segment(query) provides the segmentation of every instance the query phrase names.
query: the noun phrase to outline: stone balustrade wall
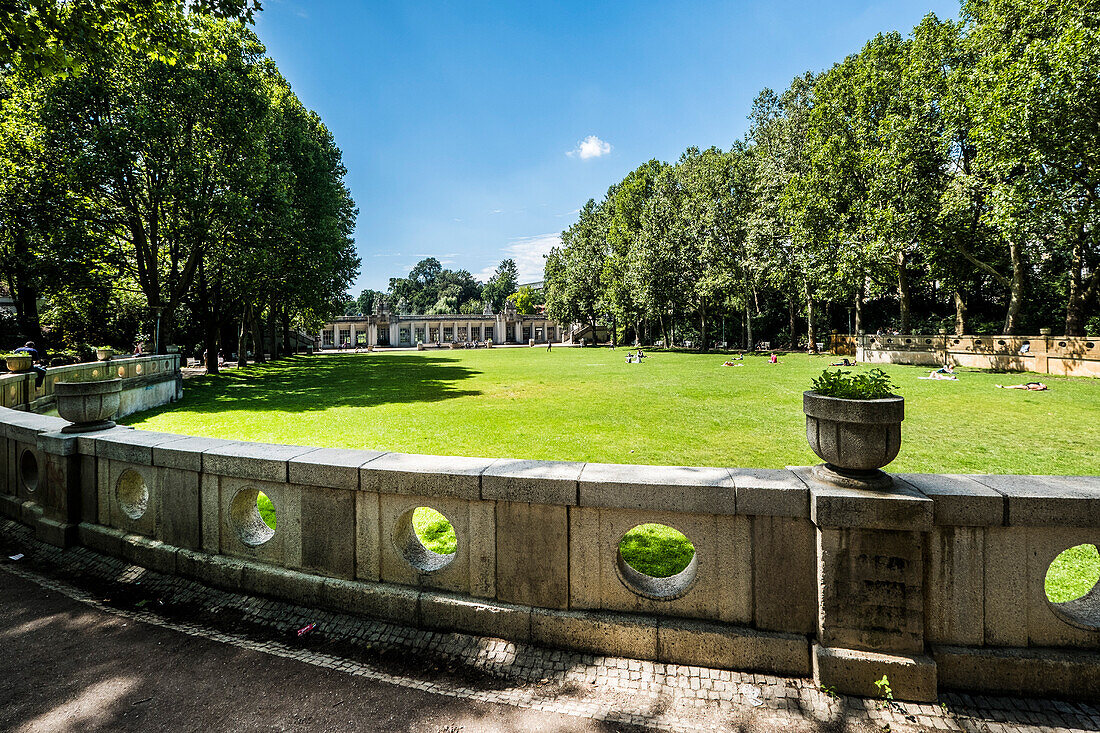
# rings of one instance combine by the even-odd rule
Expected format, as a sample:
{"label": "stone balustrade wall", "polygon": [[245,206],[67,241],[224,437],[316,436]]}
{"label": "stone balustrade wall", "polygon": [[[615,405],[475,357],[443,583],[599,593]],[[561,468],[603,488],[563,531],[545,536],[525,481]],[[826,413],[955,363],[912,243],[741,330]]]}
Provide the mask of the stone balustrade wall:
{"label": "stone balustrade wall", "polygon": [[[196,579],[208,584],[432,629],[465,632],[607,655],[815,678],[838,691],[876,696],[874,681],[887,674],[896,698],[932,700],[940,688],[1036,695],[1100,697],[1100,587],[1078,602],[1050,604],[1043,589],[1047,567],[1062,550],[1100,540],[1100,477],[901,475],[889,493],[839,489],[816,482],[805,467],[782,470],[659,467],[431,456],[260,444],[116,428],[82,435],[63,435],[61,419],[0,408],[0,512],[36,529],[37,538],[58,545],[80,544],[160,572]],[[634,571],[619,555],[619,541],[630,528],[652,521],[684,532],[697,551],[681,575],[659,580]],[[452,522],[459,542],[452,557],[433,554],[420,544],[411,526],[412,511],[420,505],[437,509]],[[278,516],[275,530],[266,527],[255,508],[258,491],[270,497]]]}
{"label": "stone balustrade wall", "polygon": [[864,335],[857,337],[856,355],[858,361],[873,363],[888,363],[939,366],[947,362],[957,366],[1004,371],[1027,371],[1066,376],[1087,376],[1100,377],[1100,337],[1016,336],[908,335]]}
{"label": "stone balustrade wall", "polygon": [[85,382],[119,378],[123,379],[119,418],[182,398],[182,379],[180,369],[180,354],[115,358],[108,361],[84,363],[49,368],[41,386],[35,387],[36,377],[35,372],[0,373],[0,406],[18,410],[56,414],[54,391],[54,385],[60,382]]}

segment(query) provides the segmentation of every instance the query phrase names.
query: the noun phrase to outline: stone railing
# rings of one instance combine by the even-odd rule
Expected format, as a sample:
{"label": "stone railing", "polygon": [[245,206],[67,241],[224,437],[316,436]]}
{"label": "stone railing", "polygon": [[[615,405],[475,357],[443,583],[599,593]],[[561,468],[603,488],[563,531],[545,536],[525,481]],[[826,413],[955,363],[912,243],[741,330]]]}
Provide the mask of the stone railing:
{"label": "stone railing", "polygon": [[177,353],[166,355],[116,358],[107,361],[93,362],[48,368],[42,384],[36,387],[36,376],[34,372],[0,373],[0,406],[39,413],[56,414],[54,385],[60,382],[86,382],[122,378],[121,404],[117,418],[177,400],[182,397],[182,379],[180,369],[180,357]]}
{"label": "stone railing", "polygon": [[972,336],[907,334],[903,335],[864,335],[857,337],[857,360],[872,363],[888,363],[938,366],[948,362],[957,366],[1004,371],[1027,371],[1067,376],[1100,376],[1100,337],[1018,336]]}
{"label": "stone railing", "polygon": [[[0,409],[0,512],[34,528],[38,539],[63,546],[77,543],[160,572],[196,579],[208,584],[427,628],[473,633],[599,654],[809,677],[840,691],[873,696],[883,674],[899,699],[932,700],[940,688],[1036,695],[1100,697],[1100,587],[1078,602],[1050,603],[1043,588],[1047,568],[1068,547],[1100,541],[1100,477],[902,475],[888,493],[840,489],[815,482],[808,469],[764,470],[636,466],[428,456],[246,443],[118,428],[79,435],[62,434],[60,418]],[[618,552],[623,533],[645,522],[666,524],[686,534],[697,550],[688,568],[670,579],[651,578],[630,567]],[[437,555],[421,544],[411,526],[412,511],[425,505],[447,516],[459,540],[453,555]],[[256,510],[259,491],[269,496],[278,517],[274,531]]]}

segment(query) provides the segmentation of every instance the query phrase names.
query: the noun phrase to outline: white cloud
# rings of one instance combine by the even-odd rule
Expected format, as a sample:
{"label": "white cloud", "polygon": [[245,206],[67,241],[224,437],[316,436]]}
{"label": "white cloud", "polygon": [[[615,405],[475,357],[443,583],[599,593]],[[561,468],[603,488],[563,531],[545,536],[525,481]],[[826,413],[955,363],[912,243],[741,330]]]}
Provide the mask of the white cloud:
{"label": "white cloud", "polygon": [[[520,284],[544,280],[544,255],[548,254],[552,247],[561,245],[560,233],[551,233],[542,235],[514,238],[502,251],[501,260],[511,258],[516,262]],[[474,277],[486,283],[495,273],[499,261],[487,267],[480,272],[474,274]]]}
{"label": "white cloud", "polygon": [[613,147],[610,144],[594,135],[590,135],[580,142],[575,149],[565,153],[570,157],[578,157],[583,160],[585,159],[601,157],[610,153]]}

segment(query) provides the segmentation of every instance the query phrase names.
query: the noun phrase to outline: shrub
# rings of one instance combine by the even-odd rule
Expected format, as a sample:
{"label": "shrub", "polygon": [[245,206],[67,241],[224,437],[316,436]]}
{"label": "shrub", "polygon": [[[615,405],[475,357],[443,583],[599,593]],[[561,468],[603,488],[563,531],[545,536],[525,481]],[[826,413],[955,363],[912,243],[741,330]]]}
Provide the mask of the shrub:
{"label": "shrub", "polygon": [[893,396],[892,391],[895,387],[887,374],[880,369],[876,368],[865,373],[853,374],[847,371],[834,371],[824,370],[821,376],[811,381],[812,390],[821,395],[836,398],[866,400],[883,398]]}

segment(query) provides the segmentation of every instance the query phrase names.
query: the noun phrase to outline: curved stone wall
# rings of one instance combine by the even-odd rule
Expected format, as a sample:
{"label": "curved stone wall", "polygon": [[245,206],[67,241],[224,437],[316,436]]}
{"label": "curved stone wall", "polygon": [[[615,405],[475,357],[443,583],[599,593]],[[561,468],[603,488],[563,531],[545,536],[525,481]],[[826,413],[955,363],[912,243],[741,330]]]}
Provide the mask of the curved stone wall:
{"label": "curved stone wall", "polygon": [[25,372],[0,374],[0,406],[40,413],[55,413],[54,385],[60,382],[83,382],[119,378],[123,379],[120,411],[116,417],[121,417],[180,399],[182,395],[182,379],[180,369],[180,356],[176,354],[151,356],[129,357],[49,368],[42,384],[36,387],[36,376],[34,372]]}
{"label": "curved stone wall", "polygon": [[[637,466],[429,456],[246,443],[118,428],[76,436],[60,434],[61,419],[0,409],[0,511],[36,529],[38,538],[60,545],[79,543],[161,572],[178,574],[218,586],[435,629],[454,630],[603,654],[815,678],[838,691],[875,696],[874,682],[886,674],[898,699],[934,700],[938,688],[1084,697],[1100,695],[1100,589],[1071,604],[1048,603],[1044,589],[1045,570],[1061,550],[1100,540],[1100,477],[902,475],[888,494],[839,489],[814,482],[807,469],[765,470]],[[696,547],[695,561],[679,576],[655,583],[621,561],[618,542],[631,527],[654,521],[682,531]],[[452,556],[430,554],[409,529],[410,512],[420,505],[437,509],[452,522],[459,542]],[[256,493],[268,495],[278,514],[274,532],[258,519]]]}
{"label": "curved stone wall", "polygon": [[[1087,376],[1100,377],[1100,337],[1018,336],[974,336],[903,334],[899,335],[863,335],[854,338],[856,360],[871,363],[887,363],[938,366],[947,362],[956,366],[1003,371],[1027,371],[1067,376]],[[831,342],[837,353],[847,353],[844,349],[853,337],[834,337]]]}

